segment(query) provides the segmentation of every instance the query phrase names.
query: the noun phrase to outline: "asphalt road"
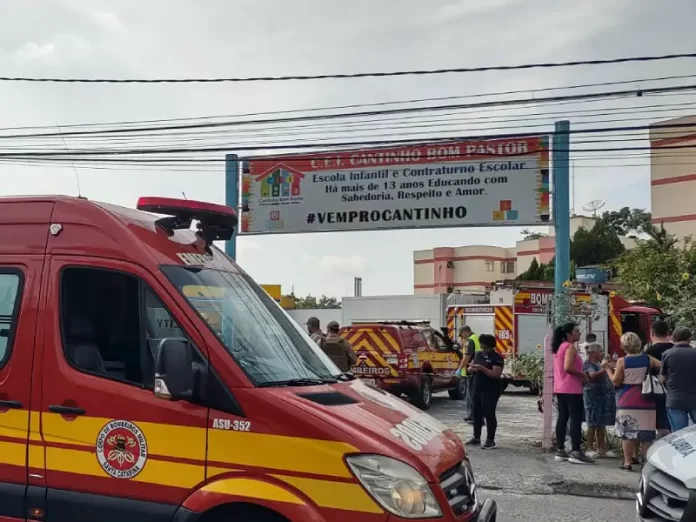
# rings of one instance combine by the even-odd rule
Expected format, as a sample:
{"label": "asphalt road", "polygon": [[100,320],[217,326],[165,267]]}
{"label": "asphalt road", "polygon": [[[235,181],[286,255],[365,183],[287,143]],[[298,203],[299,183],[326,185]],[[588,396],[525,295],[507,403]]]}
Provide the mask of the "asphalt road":
{"label": "asphalt road", "polygon": [[[533,441],[541,439],[541,417],[536,407],[536,398],[522,390],[512,389],[502,397],[498,407],[498,450],[484,451],[478,448],[469,448],[470,454],[482,497],[496,499],[499,511],[498,522],[635,522],[635,505],[633,501],[608,498],[592,498],[588,496],[571,496],[557,492],[549,485],[571,475],[577,481],[598,482],[602,479],[612,483],[618,464],[609,462],[607,470],[597,467],[587,468],[550,462],[528,446]],[[464,440],[471,436],[472,427],[462,421],[462,402],[450,400],[446,394],[439,394],[434,397],[432,408],[427,412],[447,425]],[[618,478],[638,481],[638,473],[627,477],[624,471]]]}
{"label": "asphalt road", "polygon": [[598,499],[558,495],[518,495],[510,492],[494,491],[481,491],[481,497],[495,499],[498,505],[498,522],[635,522],[635,505],[633,501],[604,499]]}

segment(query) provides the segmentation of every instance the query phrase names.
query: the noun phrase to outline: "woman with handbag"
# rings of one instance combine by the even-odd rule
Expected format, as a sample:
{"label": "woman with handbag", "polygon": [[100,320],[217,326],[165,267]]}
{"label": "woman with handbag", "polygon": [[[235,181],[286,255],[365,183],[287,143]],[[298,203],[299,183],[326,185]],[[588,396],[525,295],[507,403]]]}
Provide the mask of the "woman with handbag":
{"label": "woman with handbag", "polygon": [[615,372],[609,373],[614,385],[617,389],[617,411],[615,433],[622,438],[622,446],[624,458],[624,463],[620,468],[631,472],[633,457],[640,446],[644,458],[649,446],[656,437],[656,416],[654,390],[644,394],[644,380],[648,380],[649,388],[653,385],[659,386],[659,381],[655,382],[650,370],[660,367],[660,362],[654,358],[642,352],[642,342],[638,335],[632,332],[621,335],[621,347],[626,355],[617,361]]}

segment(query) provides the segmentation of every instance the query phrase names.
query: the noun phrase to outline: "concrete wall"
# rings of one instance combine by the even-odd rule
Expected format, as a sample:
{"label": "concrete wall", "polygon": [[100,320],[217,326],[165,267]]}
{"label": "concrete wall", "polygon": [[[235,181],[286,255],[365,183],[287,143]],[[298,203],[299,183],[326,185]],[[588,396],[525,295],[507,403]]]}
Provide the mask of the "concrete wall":
{"label": "concrete wall", "polygon": [[515,249],[481,245],[473,245],[461,247],[446,247],[414,252],[414,294],[425,294],[458,292],[472,293],[484,293],[487,286],[492,282],[508,278],[514,278],[516,273],[515,256]]}
{"label": "concrete wall", "polygon": [[[679,128],[652,128],[650,132],[651,154],[651,209],[654,223],[658,226],[662,223],[668,232],[680,238],[696,234],[696,167],[696,115],[662,122],[656,125],[685,124],[693,124],[693,127]],[[669,149],[669,147],[693,146],[694,148]]]}

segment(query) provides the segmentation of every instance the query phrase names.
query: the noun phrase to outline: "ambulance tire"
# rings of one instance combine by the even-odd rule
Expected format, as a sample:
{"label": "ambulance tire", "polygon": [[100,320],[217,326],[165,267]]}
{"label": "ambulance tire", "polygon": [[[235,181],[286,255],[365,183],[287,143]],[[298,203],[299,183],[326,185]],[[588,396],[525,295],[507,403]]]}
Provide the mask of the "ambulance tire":
{"label": "ambulance tire", "polygon": [[289,522],[286,518],[275,512],[263,507],[247,504],[225,504],[212,509],[202,514],[198,522],[227,522],[231,520],[240,520],[251,522]]}
{"label": "ambulance tire", "polygon": [[431,380],[427,377],[422,377],[420,386],[417,392],[413,395],[412,399],[414,404],[419,408],[423,410],[427,410],[430,409],[432,401],[432,384]]}

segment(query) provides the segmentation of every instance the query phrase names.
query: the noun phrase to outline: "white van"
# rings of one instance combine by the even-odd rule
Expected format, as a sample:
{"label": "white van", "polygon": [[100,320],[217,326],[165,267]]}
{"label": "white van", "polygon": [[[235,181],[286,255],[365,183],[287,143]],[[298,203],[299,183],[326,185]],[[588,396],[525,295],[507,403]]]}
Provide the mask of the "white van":
{"label": "white van", "polygon": [[696,521],[696,424],[669,435],[656,442],[648,452],[648,461],[644,467],[636,496],[637,522],[687,522]]}

